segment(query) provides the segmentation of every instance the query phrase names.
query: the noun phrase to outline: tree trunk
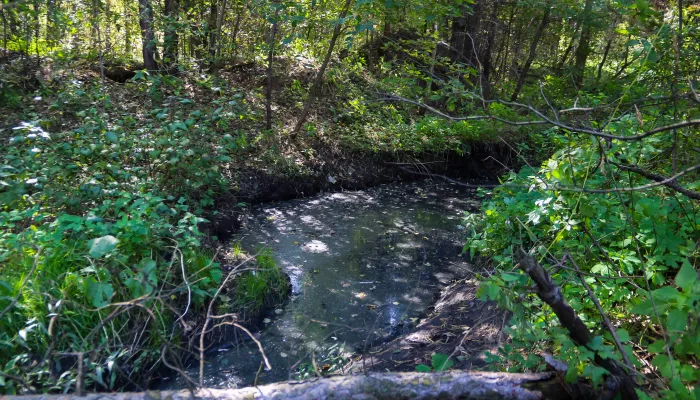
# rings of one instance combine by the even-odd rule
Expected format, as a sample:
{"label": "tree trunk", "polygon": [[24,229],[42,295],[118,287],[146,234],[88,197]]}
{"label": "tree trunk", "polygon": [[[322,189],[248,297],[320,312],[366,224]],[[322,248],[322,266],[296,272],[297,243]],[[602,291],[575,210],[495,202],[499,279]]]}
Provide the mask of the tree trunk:
{"label": "tree trunk", "polygon": [[613,38],[612,39],[612,35],[607,41],[606,45],[604,50],[602,59],[598,67],[597,71],[596,82],[599,82],[601,78],[602,72],[602,70],[607,59],[612,42]]}
{"label": "tree trunk", "polygon": [[233,31],[231,42],[231,46],[234,56],[238,55],[237,46],[237,39],[240,27],[241,22],[246,9],[242,3],[237,12],[236,18]]}
{"label": "tree trunk", "polygon": [[497,13],[498,11],[499,1],[493,1],[492,11],[490,15],[486,42],[486,46],[483,51],[481,66],[482,66],[482,70],[480,80],[482,91],[482,97],[488,100],[491,96],[491,91],[490,78],[492,66],[492,51],[495,38]]}
{"label": "tree trunk", "polygon": [[[432,89],[434,77],[433,78],[437,56],[438,49],[440,44],[438,33],[438,25],[436,21],[433,26],[434,30],[434,37],[436,41],[433,50],[430,62],[428,78],[426,82],[426,86],[424,90],[423,101],[424,104],[428,104],[428,103]],[[424,115],[426,111],[426,107],[420,107],[417,115]]]}
{"label": "tree trunk", "polygon": [[82,397],[71,395],[6,396],[5,400],[100,400],[108,397],[112,400],[147,400],[155,398],[177,400],[188,400],[192,397],[207,400],[234,400],[255,399],[304,400],[333,398],[339,399],[395,400],[470,399],[474,400],[513,399],[531,400],[538,399],[564,399],[568,397],[555,373],[529,373],[515,374],[491,372],[475,372],[450,371],[438,373],[372,373],[364,375],[337,376],[290,383],[284,382],[239,389],[201,389],[193,393],[187,390],[173,391],[130,393],[92,394]]}
{"label": "tree trunk", "polygon": [[342,25],[342,21],[346,16],[349,10],[352,0],[346,0],[345,4],[339,16],[339,22],[335,25],[332,37],[326,54],[321,67],[315,77],[311,88],[309,92],[309,96],[299,117],[293,131],[293,138],[299,132],[304,123],[313,104],[318,91],[321,85],[324,73],[329,63],[337,40],[341,32]]}
{"label": "tree trunk", "polygon": [[110,54],[112,50],[111,35],[112,37],[111,22],[111,0],[105,0],[105,45],[104,54]]}
{"label": "tree trunk", "polygon": [[178,60],[178,49],[179,39],[177,26],[179,10],[179,0],[165,0],[165,5],[166,25],[164,35],[164,48],[163,50],[164,60],[168,65],[173,66],[177,64]]}
{"label": "tree trunk", "polygon": [[221,55],[221,49],[223,22],[225,18],[227,4],[226,0],[221,0],[221,6],[218,11],[217,18],[216,29],[215,33],[216,37],[215,55],[218,59]]}
{"label": "tree trunk", "polygon": [[459,17],[455,18],[452,25],[452,32],[450,40],[451,52],[451,60],[458,62],[465,62],[480,72],[479,61],[477,56],[479,39],[478,35],[480,22],[481,6],[481,1],[475,1],[471,6],[463,5],[462,10]]}
{"label": "tree trunk", "polygon": [[53,47],[56,43],[56,39],[61,36],[56,35],[56,0],[47,0],[46,25],[46,29],[45,38],[47,43],[49,47]]}
{"label": "tree trunk", "polygon": [[581,33],[579,42],[575,52],[575,63],[573,73],[573,79],[578,89],[582,85],[584,76],[586,63],[590,52],[590,41],[592,34],[591,23],[590,19],[592,14],[593,0],[586,0],[586,1],[582,15],[581,29]]}
{"label": "tree trunk", "polygon": [[123,17],[124,28],[125,36],[124,42],[125,48],[125,52],[129,59],[132,59],[131,37],[130,33],[129,24],[130,20],[129,11],[129,4],[124,4]]}
{"label": "tree trunk", "polygon": [[139,22],[142,38],[142,51],[145,68],[150,71],[156,71],[158,68],[155,58],[155,46],[153,26],[153,13],[151,0],[139,0]]}
{"label": "tree trunk", "polygon": [[505,36],[505,40],[499,53],[500,62],[497,62],[498,68],[496,79],[499,80],[503,77],[505,72],[508,58],[509,47],[510,43],[511,29],[516,9],[515,5],[511,5],[511,13],[510,13],[506,31]]}
{"label": "tree trunk", "polygon": [[273,65],[275,41],[275,37],[277,32],[278,26],[279,7],[275,9],[274,20],[270,33],[268,57],[267,80],[266,101],[266,129],[271,131],[272,125],[272,111],[271,107],[272,97],[273,71]]}
{"label": "tree trunk", "polygon": [[569,55],[573,49],[575,41],[575,38],[577,34],[580,27],[580,23],[579,25],[578,22],[574,28],[574,31],[572,35],[572,37],[565,51],[556,68],[558,71],[562,71],[569,57]]}
{"label": "tree trunk", "polygon": [[545,6],[545,11],[539,26],[535,34],[535,36],[531,44],[528,57],[520,72],[515,89],[511,97],[511,101],[516,101],[524,83],[532,63],[536,55],[536,51],[538,43],[549,21],[549,17],[551,12],[551,8],[549,2]]}
{"label": "tree trunk", "polygon": [[214,61],[216,50],[216,25],[218,18],[218,9],[217,2],[220,0],[211,0],[209,18],[207,22],[208,39],[207,48],[209,54],[212,62]]}

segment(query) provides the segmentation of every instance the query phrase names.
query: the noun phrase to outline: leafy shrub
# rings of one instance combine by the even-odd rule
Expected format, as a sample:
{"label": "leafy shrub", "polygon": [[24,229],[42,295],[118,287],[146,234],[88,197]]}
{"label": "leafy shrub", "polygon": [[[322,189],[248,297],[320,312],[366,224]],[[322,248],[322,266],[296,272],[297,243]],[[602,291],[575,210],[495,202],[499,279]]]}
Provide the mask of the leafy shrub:
{"label": "leafy shrub", "polygon": [[[508,327],[513,341],[488,358],[495,365],[510,369],[537,369],[543,365],[537,350],[555,351],[568,365],[567,380],[585,375],[598,385],[606,372],[592,363],[593,352],[573,343],[550,309],[528,290],[529,278],[516,268],[513,254],[519,248],[531,249],[561,288],[565,298],[597,336],[589,346],[603,356],[621,359],[608,332],[604,332],[599,313],[571,266],[559,261],[567,252],[582,270],[601,305],[617,326],[625,350],[636,367],[641,367],[641,360],[648,352],[651,363],[670,384],[667,396],[691,398],[690,388],[700,377],[696,366],[700,352],[698,330],[700,310],[700,285],[695,267],[699,256],[697,246],[700,218],[696,202],[658,186],[647,190],[615,192],[616,182],[625,182],[628,187],[639,186],[644,182],[636,175],[608,166],[601,167],[597,152],[572,141],[543,164],[539,170],[527,169],[507,177],[505,185],[495,191],[491,199],[482,205],[483,214],[470,214],[466,218],[470,233],[465,250],[491,257],[498,269],[482,283],[480,297],[496,300],[514,314]],[[662,148],[633,143],[624,144],[613,142],[613,148],[633,162],[641,163],[655,156]],[[597,194],[555,189],[564,186],[580,185],[586,181],[586,187],[610,188],[610,193]],[[684,184],[692,188],[699,186],[691,180]]]}

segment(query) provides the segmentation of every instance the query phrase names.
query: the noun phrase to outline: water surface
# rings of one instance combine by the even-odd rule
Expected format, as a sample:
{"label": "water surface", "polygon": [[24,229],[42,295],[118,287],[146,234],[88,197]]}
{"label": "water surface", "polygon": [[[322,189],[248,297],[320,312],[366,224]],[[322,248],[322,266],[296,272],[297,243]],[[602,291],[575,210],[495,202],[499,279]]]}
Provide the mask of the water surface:
{"label": "water surface", "polygon": [[[252,222],[237,235],[244,249],[253,253],[262,246],[270,249],[274,258],[291,278],[292,294],[291,300],[270,313],[258,335],[273,369],[261,369],[262,357],[252,341],[226,346],[208,355],[205,373],[205,387],[239,387],[253,385],[257,373],[257,384],[293,379],[300,364],[311,364],[311,356],[322,366],[329,349],[343,346],[345,353],[358,355],[372,345],[390,339],[407,330],[434,300],[440,289],[455,279],[465,275],[471,266],[465,256],[460,255],[464,243],[459,224],[464,211],[478,207],[478,203],[457,187],[427,182],[381,185],[370,190],[319,195],[313,198],[263,205],[254,208]],[[190,371],[196,377],[199,367],[194,366]]]}

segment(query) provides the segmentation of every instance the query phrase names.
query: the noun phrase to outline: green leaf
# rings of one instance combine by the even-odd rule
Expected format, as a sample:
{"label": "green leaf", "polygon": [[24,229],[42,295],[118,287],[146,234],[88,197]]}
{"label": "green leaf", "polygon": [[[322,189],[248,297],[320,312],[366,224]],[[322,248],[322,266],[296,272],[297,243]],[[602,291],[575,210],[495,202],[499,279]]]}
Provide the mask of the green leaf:
{"label": "green leaf", "polygon": [[685,330],[687,324],[688,318],[688,313],[689,312],[677,309],[674,309],[669,313],[667,321],[667,328],[672,331],[677,331],[681,332]]}
{"label": "green leaf", "polygon": [[119,140],[117,134],[111,131],[109,131],[104,134],[106,140],[112,143],[118,143]]}
{"label": "green leaf", "polygon": [[416,366],[416,371],[419,372],[432,372],[432,370],[429,366],[422,364],[420,364]]}
{"label": "green leaf", "polygon": [[652,353],[659,353],[663,352],[666,345],[666,344],[665,340],[656,340],[656,341],[647,347],[647,350]]}
{"label": "green leaf", "polygon": [[687,260],[684,260],[683,265],[676,276],[675,281],[676,285],[682,289],[684,293],[690,293],[694,285],[698,279],[697,272],[691,265]]}
{"label": "green leaf", "polygon": [[448,355],[438,353],[434,353],[432,357],[432,363],[434,370],[439,372],[448,370],[454,363],[454,361],[450,359]]}
{"label": "green leaf", "polygon": [[102,307],[108,304],[109,300],[114,293],[113,288],[111,284],[99,282],[92,276],[87,276],[83,282],[83,289],[86,296],[94,308]]}
{"label": "green leaf", "polygon": [[644,300],[643,302],[632,308],[631,312],[633,313],[651,316],[655,316],[654,307],[656,305],[656,311],[661,317],[671,306],[676,304],[681,305],[685,300],[684,295],[672,286],[665,286],[652,292],[654,303],[652,303],[651,299]]}
{"label": "green leaf", "polygon": [[[659,369],[659,371],[663,377],[669,379],[673,377],[673,372],[671,367],[671,363],[669,357],[665,354],[658,354],[652,361],[652,365]],[[678,370],[679,365],[678,361],[674,362],[675,370]]]}
{"label": "green leaf", "polygon": [[110,235],[107,235],[99,238],[89,240],[87,244],[89,249],[89,255],[95,258],[99,258],[115,249],[120,240],[115,237]]}
{"label": "green leaf", "polygon": [[603,341],[603,337],[601,336],[596,336],[588,343],[588,347],[593,350],[600,350]]}
{"label": "green leaf", "polygon": [[630,340],[630,336],[628,331],[624,329],[618,329],[617,332],[618,337],[621,342],[625,342]]}
{"label": "green leaf", "polygon": [[517,274],[507,273],[503,273],[502,272],[501,277],[505,282],[510,282],[517,281],[520,277],[522,275]]}

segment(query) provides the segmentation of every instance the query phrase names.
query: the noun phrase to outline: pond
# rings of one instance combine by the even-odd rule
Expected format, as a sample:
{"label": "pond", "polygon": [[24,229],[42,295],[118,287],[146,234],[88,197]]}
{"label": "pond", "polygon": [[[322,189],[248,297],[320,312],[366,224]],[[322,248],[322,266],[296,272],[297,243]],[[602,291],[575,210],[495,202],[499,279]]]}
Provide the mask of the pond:
{"label": "pond", "polygon": [[[226,346],[208,354],[205,367],[205,387],[235,388],[257,384],[293,379],[315,362],[322,369],[334,368],[343,356],[357,355],[408,330],[433,302],[441,289],[454,280],[467,274],[471,267],[466,255],[461,254],[464,238],[459,225],[465,210],[476,210],[479,204],[472,195],[455,186],[427,181],[378,186],[367,190],[327,194],[305,199],[262,205],[254,208],[251,221],[236,238],[248,252],[254,252],[263,247],[269,249],[274,258],[292,280],[292,295],[289,301],[269,313],[257,335],[272,366],[270,371],[261,367],[262,358],[256,345],[249,340]],[[199,365],[194,365],[188,370],[196,380]]]}

